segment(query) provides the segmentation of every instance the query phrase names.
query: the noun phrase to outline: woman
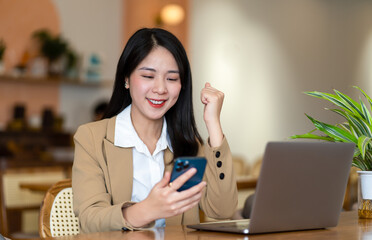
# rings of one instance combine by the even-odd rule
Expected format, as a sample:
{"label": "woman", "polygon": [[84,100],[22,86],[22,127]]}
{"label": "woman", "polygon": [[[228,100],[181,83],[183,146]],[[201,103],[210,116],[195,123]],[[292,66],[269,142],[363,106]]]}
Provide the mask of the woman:
{"label": "woman", "polygon": [[[162,29],[141,29],[130,38],[118,62],[115,84],[112,96],[103,120],[83,125],[77,131],[74,137],[75,145],[75,156],[72,174],[72,184],[74,196],[74,210],[79,219],[82,232],[92,232],[125,229],[139,229],[176,224],[189,224],[199,222],[198,204],[209,217],[220,219],[232,217],[237,204],[237,192],[230,151],[220,125],[220,113],[224,95],[207,83],[201,93],[201,102],[205,105],[204,118],[209,135],[209,142],[204,144],[197,130],[193,114],[191,72],[186,53],[182,45],[174,35]],[[176,191],[197,171],[192,168],[169,185],[170,175],[174,159],[181,156],[205,156],[208,161],[203,182],[187,190],[180,192]]]}

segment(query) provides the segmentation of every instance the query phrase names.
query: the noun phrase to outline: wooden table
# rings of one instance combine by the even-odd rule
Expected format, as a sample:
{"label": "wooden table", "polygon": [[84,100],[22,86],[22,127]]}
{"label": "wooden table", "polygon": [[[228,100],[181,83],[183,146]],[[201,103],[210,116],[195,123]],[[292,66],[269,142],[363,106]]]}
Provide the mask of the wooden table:
{"label": "wooden table", "polygon": [[120,231],[86,234],[82,234],[74,236],[70,236],[59,238],[46,238],[49,240],[58,239],[63,240],[104,240],[108,239],[119,240],[187,240],[250,240],[258,239],[277,240],[307,239],[314,240],[332,239],[333,240],[364,240],[371,239],[372,235],[372,219],[358,219],[357,212],[342,212],[339,223],[337,227],[327,229],[319,230],[289,232],[251,235],[244,235],[225,233],[198,231],[192,230],[182,226],[171,226],[161,229],[157,232],[149,231],[125,231]]}

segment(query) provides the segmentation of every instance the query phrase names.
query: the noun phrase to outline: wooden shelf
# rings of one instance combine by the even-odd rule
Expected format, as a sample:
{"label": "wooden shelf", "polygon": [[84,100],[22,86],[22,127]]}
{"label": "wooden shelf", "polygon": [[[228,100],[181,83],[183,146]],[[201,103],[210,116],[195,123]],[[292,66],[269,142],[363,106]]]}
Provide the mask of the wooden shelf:
{"label": "wooden shelf", "polygon": [[24,130],[22,131],[0,131],[0,143],[5,145],[9,141],[13,141],[19,144],[30,146],[36,146],[40,145],[45,146],[49,146],[72,147],[72,137],[71,133],[65,132],[41,131],[30,131]]}
{"label": "wooden shelf", "polygon": [[44,85],[72,85],[77,86],[96,87],[100,87],[113,85],[113,80],[101,80],[96,82],[92,80],[92,81],[74,78],[75,79],[60,77],[44,77],[46,78],[32,77],[24,76],[16,77],[8,75],[0,75],[0,82],[9,83],[29,84]]}

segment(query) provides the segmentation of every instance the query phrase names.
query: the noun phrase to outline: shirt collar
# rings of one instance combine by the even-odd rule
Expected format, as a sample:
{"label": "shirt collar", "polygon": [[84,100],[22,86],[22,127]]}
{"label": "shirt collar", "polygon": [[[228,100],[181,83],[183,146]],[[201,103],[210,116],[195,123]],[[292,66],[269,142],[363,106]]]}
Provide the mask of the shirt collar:
{"label": "shirt collar", "polygon": [[[143,142],[139,137],[132,123],[131,116],[130,117],[131,109],[131,105],[130,105],[117,115],[115,126],[115,130],[114,145],[120,147],[129,148],[134,147],[141,152],[145,152],[146,146]],[[164,116],[163,121],[162,133],[157,143],[156,149],[154,153],[155,154],[160,151],[165,150],[167,147],[173,152],[168,132],[167,131],[167,124]]]}

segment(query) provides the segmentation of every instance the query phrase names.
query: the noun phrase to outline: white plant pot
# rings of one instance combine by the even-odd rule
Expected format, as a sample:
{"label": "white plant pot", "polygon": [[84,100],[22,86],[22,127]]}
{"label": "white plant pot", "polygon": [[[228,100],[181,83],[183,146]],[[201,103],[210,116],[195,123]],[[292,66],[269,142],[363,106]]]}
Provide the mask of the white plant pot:
{"label": "white plant pot", "polygon": [[366,200],[372,200],[372,171],[358,171],[360,184],[361,197]]}
{"label": "white plant pot", "polygon": [[360,218],[372,218],[372,171],[358,171],[358,214]]}

